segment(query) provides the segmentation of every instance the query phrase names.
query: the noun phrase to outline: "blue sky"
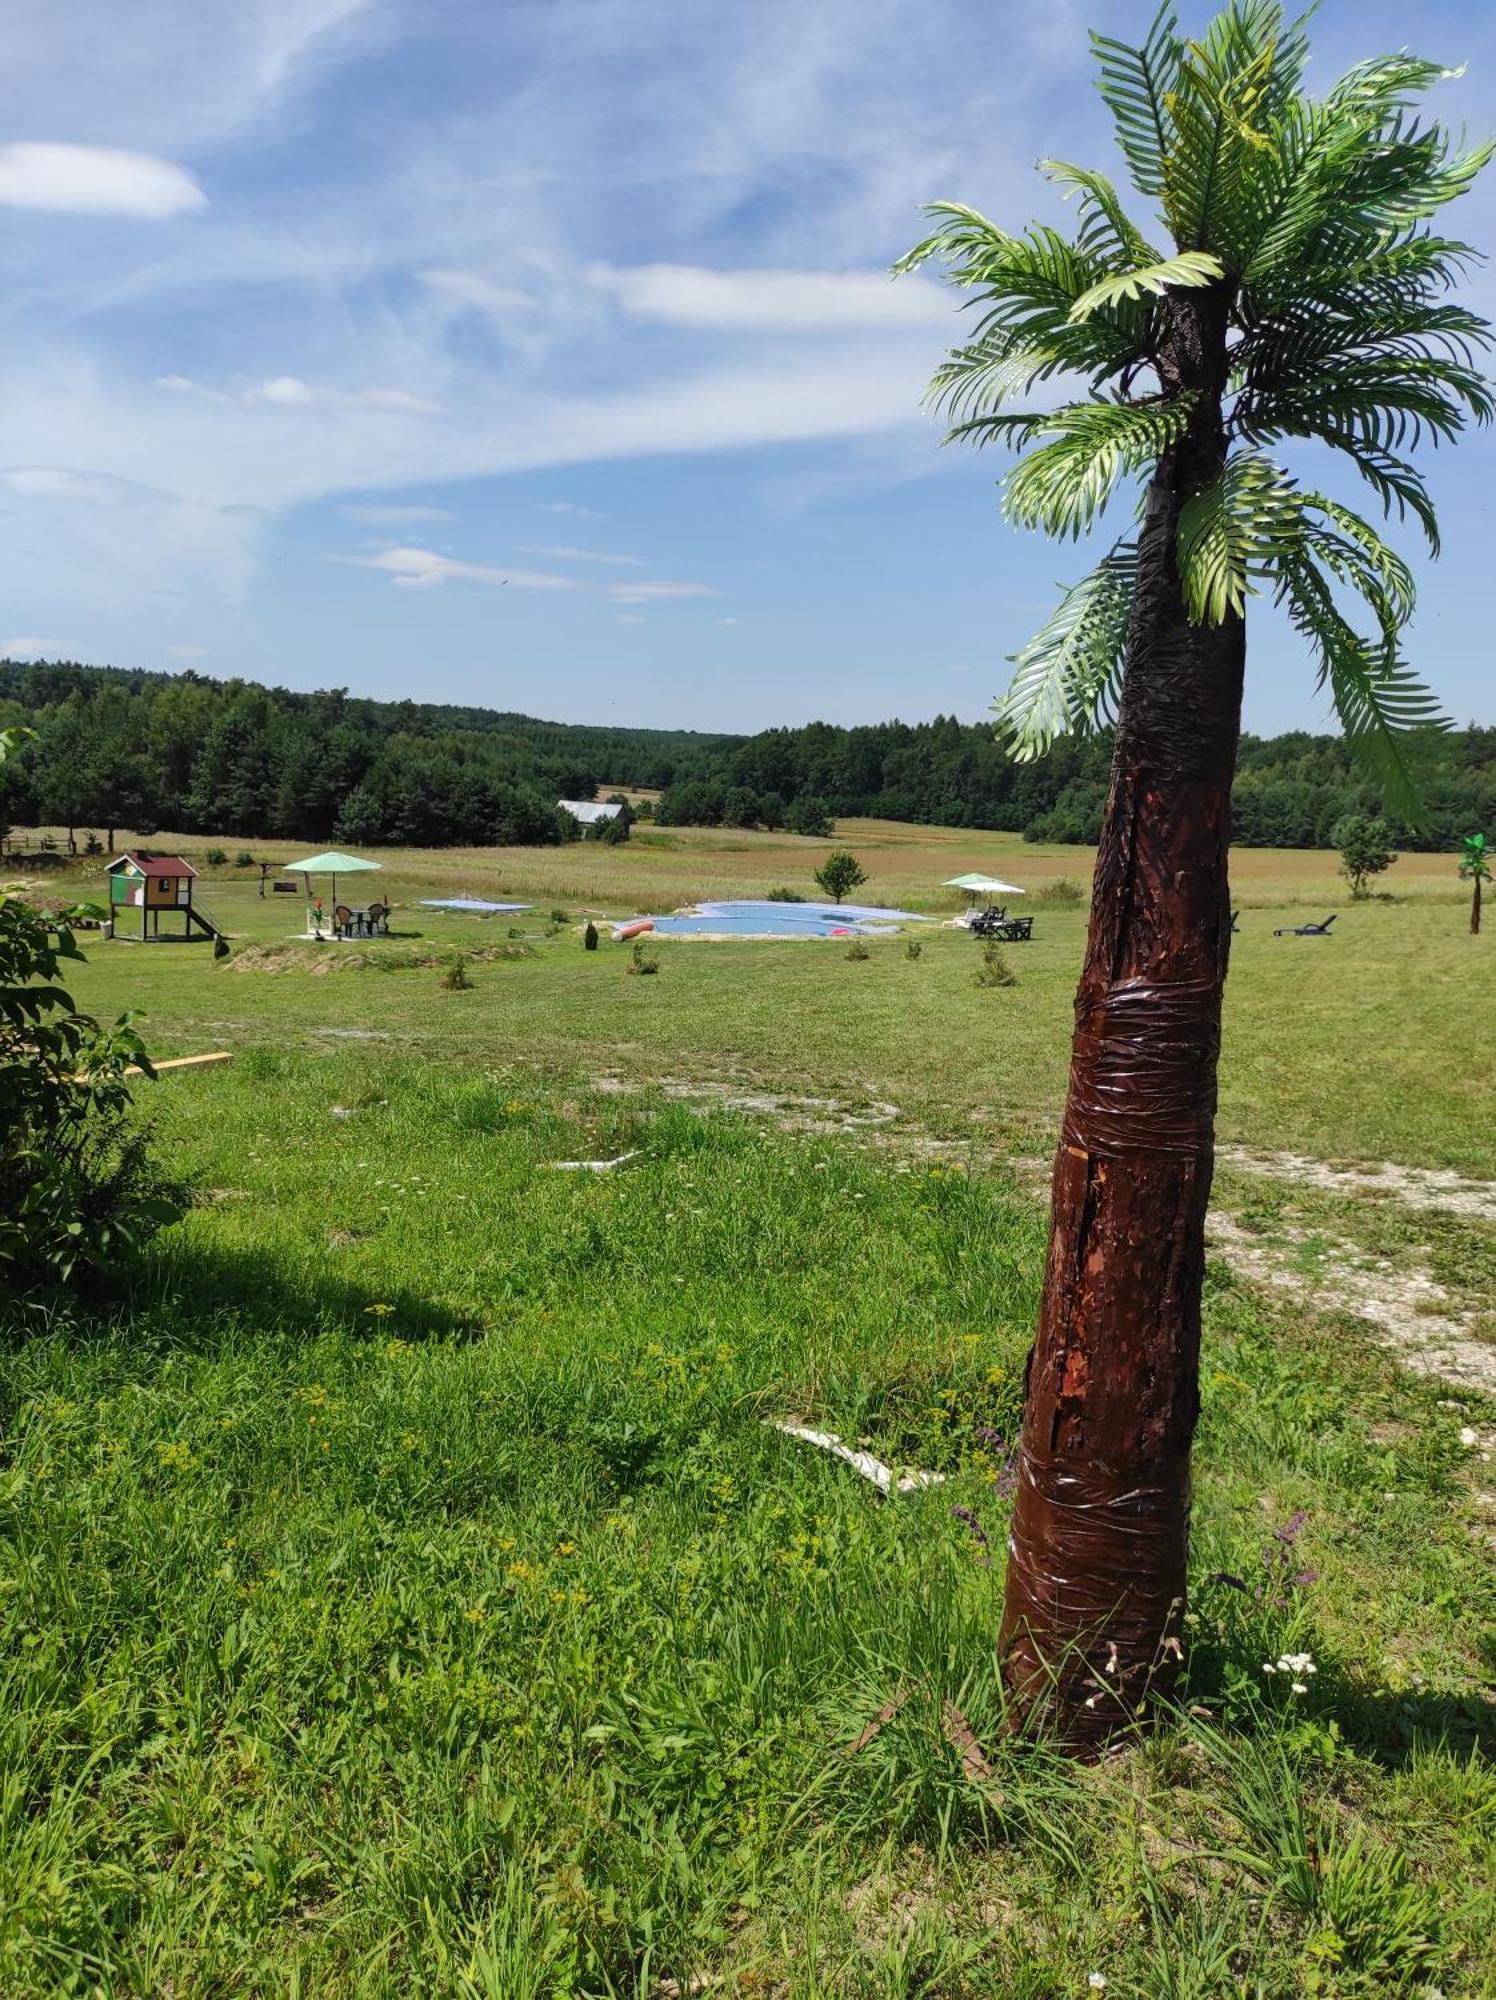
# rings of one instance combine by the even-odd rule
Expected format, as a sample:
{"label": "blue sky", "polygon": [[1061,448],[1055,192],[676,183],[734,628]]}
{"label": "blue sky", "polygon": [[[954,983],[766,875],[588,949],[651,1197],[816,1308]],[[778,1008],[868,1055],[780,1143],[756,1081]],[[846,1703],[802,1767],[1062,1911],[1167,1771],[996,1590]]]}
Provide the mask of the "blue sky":
{"label": "blue sky", "polygon": [[[1110,137],[1088,84],[1087,25],[1136,36],[1152,6],[1085,0],[157,0],[73,0],[13,14],[0,82],[0,190],[8,277],[0,303],[0,649],[509,707],[558,718],[741,730],[788,722],[984,714],[1019,647],[1084,558],[1002,524],[995,487],[1002,461],[941,447],[920,393],[956,326],[954,298],[920,276],[890,284],[886,267],[919,233],[923,199],[965,198],[1009,225],[1064,212],[1033,167],[1042,154],[1110,164]],[[1458,720],[1496,718],[1490,657],[1493,442],[1478,435],[1431,465],[1446,532],[1443,562],[1425,570],[1410,654]],[[1326,0],[1317,23],[1315,81],[1415,31],[1418,50],[1470,71],[1442,88],[1441,114],[1476,131],[1496,128],[1496,10],[1484,0],[1432,0],[1418,9]],[[1292,638],[1259,608],[1250,645],[1249,727],[1322,726],[1326,712]],[[1456,233],[1496,248],[1496,171],[1457,214]],[[1491,312],[1496,286],[1484,270],[1469,289]]]}

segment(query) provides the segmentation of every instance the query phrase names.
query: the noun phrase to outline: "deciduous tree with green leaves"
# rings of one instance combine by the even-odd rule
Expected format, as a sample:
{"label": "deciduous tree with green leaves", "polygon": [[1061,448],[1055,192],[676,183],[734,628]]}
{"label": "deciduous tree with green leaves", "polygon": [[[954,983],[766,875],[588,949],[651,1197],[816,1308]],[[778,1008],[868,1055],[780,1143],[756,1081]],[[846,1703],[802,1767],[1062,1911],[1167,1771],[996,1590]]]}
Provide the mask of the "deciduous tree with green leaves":
{"label": "deciduous tree with green leaves", "polygon": [[1458,872],[1460,879],[1470,881],[1473,886],[1470,926],[1470,935],[1479,935],[1481,924],[1483,883],[1494,879],[1489,863],[1490,851],[1484,835],[1479,832],[1465,837],[1462,843]]}
{"label": "deciduous tree with green leaves", "polygon": [[[1007,519],[1067,539],[1089,533],[1122,487],[1136,488],[1135,518],[1017,656],[998,717],[1020,758],[1114,713],[1117,729],[1053,1196],[1052,1233],[1040,1322],[1030,1361],[1000,1653],[1015,1718],[1046,1714],[1074,1746],[1091,1747],[1168,1691],[1182,1659],[1192,1440],[1197,1417],[1200,1311],[1222,991],[1229,951],[1229,793],[1237,756],[1248,600],[1266,594],[1284,608],[1333,699],[1348,740],[1403,817],[1418,813],[1409,744],[1441,719],[1402,651],[1415,593],[1408,565],[1364,514],[1304,479],[1275,449],[1310,440],[1368,484],[1383,513],[1412,521],[1437,552],[1436,513],[1411,451],[1490,420],[1496,405],[1477,359],[1492,330],[1452,294],[1473,253],[1433,223],[1472,184],[1494,147],[1463,147],[1418,107],[1446,70],[1405,53],[1362,61],[1318,99],[1304,92],[1307,31],[1273,0],[1232,0],[1196,42],[1183,39],[1167,4],[1139,48],[1094,35],[1100,89],[1134,185],[1155,213],[1136,223],[1104,173],[1053,161],[1046,170],[1077,207],[1073,236],[1037,222],[1015,235],[954,201],[934,204],[935,228],[900,268],[938,261],[971,297],[973,326],[936,375],[932,394],[960,438],[1016,451],[1004,488]],[[1043,384],[1083,382],[1088,394],[1052,407],[1008,407]]]}
{"label": "deciduous tree with green leaves", "polygon": [[1341,870],[1350,884],[1352,896],[1360,900],[1369,893],[1366,886],[1370,879],[1383,872],[1397,860],[1392,830],[1384,820],[1374,815],[1357,813],[1344,816],[1333,827],[1331,837],[1341,856]]}
{"label": "deciduous tree with green leaves", "polygon": [[845,851],[838,851],[831,854],[821,868],[815,872],[814,881],[838,905],[855,889],[866,883],[868,877],[855,856]]}

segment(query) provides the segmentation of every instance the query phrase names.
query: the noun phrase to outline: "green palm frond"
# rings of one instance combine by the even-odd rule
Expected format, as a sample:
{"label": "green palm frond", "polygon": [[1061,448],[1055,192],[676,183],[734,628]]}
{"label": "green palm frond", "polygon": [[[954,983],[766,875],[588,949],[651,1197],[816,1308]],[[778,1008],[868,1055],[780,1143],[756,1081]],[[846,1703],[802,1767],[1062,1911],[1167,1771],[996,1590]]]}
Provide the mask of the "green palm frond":
{"label": "green palm frond", "polygon": [[1183,50],[1173,6],[1164,0],[1141,49],[1092,32],[1090,40],[1100,71],[1098,91],[1113,114],[1117,138],[1139,192],[1156,197],[1163,193],[1165,166],[1173,135],[1167,100],[1177,81]]}
{"label": "green palm frond", "polygon": [[1014,523],[1060,536],[1079,536],[1106,506],[1119,477],[1153,463],[1180,436],[1188,417],[1189,401],[1179,397],[1168,403],[1142,404],[1103,402],[1074,405],[1027,421],[1021,436],[1029,440],[1043,438],[1009,473],[1004,484],[1004,512]]}
{"label": "green palm frond", "polygon": [[[1314,652],[1351,744],[1406,815],[1415,810],[1409,742],[1441,718],[1402,655],[1414,597],[1411,571],[1375,528],[1331,494],[1303,491],[1269,453],[1280,440],[1319,442],[1373,489],[1385,518],[1413,519],[1436,554],[1439,522],[1413,452],[1496,420],[1488,321],[1449,291],[1476,256],[1434,221],[1496,155],[1496,141],[1469,144],[1421,113],[1425,95],[1452,71],[1405,53],[1361,63],[1315,100],[1304,92],[1308,15],[1290,21],[1279,0],[1227,0],[1200,39],[1185,42],[1167,0],[1140,47],[1093,34],[1100,85],[1136,189],[1160,209],[1169,240],[1133,217],[1107,176],[1061,161],[1045,169],[1077,207],[1075,240],[1037,225],[1015,238],[967,207],[940,204],[936,229],[904,264],[938,257],[972,297],[977,323],[937,374],[932,393],[957,438],[1004,444],[1017,457],[1003,484],[1007,519],[1061,537],[1084,533],[1124,482],[1153,478],[1176,511],[1180,585],[1189,618],[1209,625],[1242,615],[1255,590],[1271,589]],[[1137,559],[1129,543],[1074,589],[1017,662],[999,719],[1024,756],[1093,718],[1120,660]],[[1048,413],[1008,408],[1038,383],[1084,379],[1094,400]],[[1190,363],[1178,340],[1191,321],[1227,380],[1217,419],[1214,377]],[[1211,313],[1189,314],[1185,301],[1197,287],[1211,286]],[[1221,473],[1196,493],[1200,454]]]}
{"label": "green palm frond", "polygon": [[1087,731],[1112,712],[1136,587],[1137,545],[1129,540],[1119,542],[1089,575],[1063,593],[1060,604],[1044,626],[1013,659],[1014,671],[1007,691],[995,706],[998,725],[1017,761],[1029,761],[1043,754],[1058,736]]}
{"label": "green palm frond", "polygon": [[1384,641],[1369,641],[1356,632],[1340,611],[1324,576],[1308,553],[1296,553],[1278,566],[1278,595],[1293,625],[1319,656],[1318,687],[1328,686],[1349,748],[1404,819],[1415,825],[1422,821],[1423,807],[1408,752],[1410,740],[1420,733],[1449,727],[1430,691]]}
{"label": "green palm frond", "polygon": [[1283,469],[1261,454],[1247,451],[1232,458],[1212,486],[1186,503],[1181,512],[1178,535],[1180,568],[1187,610],[1194,623],[1218,625],[1231,613],[1242,614],[1252,579],[1270,574],[1275,557],[1302,541],[1303,503]]}
{"label": "green palm frond", "polygon": [[1079,230],[1076,247],[1085,255],[1099,259],[1110,267],[1129,268],[1155,265],[1164,261],[1162,252],[1153,246],[1126,214],[1115,186],[1106,175],[1057,160],[1044,160],[1039,164],[1050,179],[1070,193],[1079,194]]}
{"label": "green palm frond", "polygon": [[1153,265],[1111,273],[1093,285],[1072,304],[1068,317],[1073,321],[1087,320],[1104,308],[1141,299],[1145,293],[1160,296],[1167,290],[1203,287],[1223,277],[1224,269],[1219,259],[1207,251],[1186,251]]}
{"label": "green palm frond", "polygon": [[978,316],[969,339],[951,353],[932,379],[931,404],[957,421],[999,407],[1007,397],[1059,372],[1074,373],[1099,382],[1122,370],[1145,351],[1149,315],[1145,307],[1125,300],[1080,320],[1071,319],[1072,306],[1108,273],[1096,249],[1070,243],[1055,230],[1037,224],[1020,236],[1010,236],[977,212],[957,203],[935,203],[929,212],[942,218],[940,227],[895,268],[907,270],[937,255],[947,260],[949,281],[969,292]]}

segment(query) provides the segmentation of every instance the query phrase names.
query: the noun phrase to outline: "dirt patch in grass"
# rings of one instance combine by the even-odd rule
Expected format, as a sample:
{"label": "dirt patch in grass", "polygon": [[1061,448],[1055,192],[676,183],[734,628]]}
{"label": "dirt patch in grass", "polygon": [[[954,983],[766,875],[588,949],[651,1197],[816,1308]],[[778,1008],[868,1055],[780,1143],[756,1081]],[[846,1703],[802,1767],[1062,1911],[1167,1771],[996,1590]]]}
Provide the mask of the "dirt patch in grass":
{"label": "dirt patch in grass", "polygon": [[1422,1269],[1370,1256],[1352,1244],[1294,1228],[1283,1228],[1270,1240],[1253,1234],[1214,1209],[1207,1222],[1207,1241],[1240,1276],[1291,1293],[1319,1310],[1348,1312],[1369,1325],[1379,1342],[1393,1350],[1404,1367],[1440,1380],[1496,1394],[1496,1348],[1472,1336],[1473,1317],[1456,1311],[1450,1294]]}
{"label": "dirt patch in grass", "polygon": [[[653,1088],[672,1101],[719,1108],[770,1120],[778,1129],[815,1135],[857,1134],[889,1125],[901,1115],[897,1105],[875,1099],[853,1102],[828,1097],[745,1089],[735,1082],[706,1079],[690,1080],[677,1077],[664,1077],[654,1080]],[[636,1094],[636,1086],[611,1073],[593,1077],[591,1087],[598,1095],[616,1097]]]}
{"label": "dirt patch in grass", "polygon": [[1473,1180],[1451,1170],[1408,1167],[1389,1162],[1339,1166],[1294,1152],[1261,1152],[1238,1146],[1221,1146],[1216,1155],[1220,1162],[1246,1172],[1339,1194],[1389,1196],[1413,1209],[1435,1209],[1496,1223],[1496,1182]]}

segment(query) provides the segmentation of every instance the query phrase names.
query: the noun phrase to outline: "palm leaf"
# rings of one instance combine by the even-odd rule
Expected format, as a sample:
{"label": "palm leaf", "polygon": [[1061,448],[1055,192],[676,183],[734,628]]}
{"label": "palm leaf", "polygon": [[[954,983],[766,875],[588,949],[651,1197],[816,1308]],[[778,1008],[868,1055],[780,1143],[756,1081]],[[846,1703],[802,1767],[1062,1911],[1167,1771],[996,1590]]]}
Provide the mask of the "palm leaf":
{"label": "palm leaf", "polygon": [[1090,39],[1100,70],[1098,91],[1113,114],[1117,138],[1139,192],[1156,197],[1163,193],[1165,164],[1173,134],[1166,101],[1176,82],[1183,49],[1171,0],[1164,0],[1140,49],[1093,32]]}
{"label": "palm leaf", "polygon": [[1230,613],[1242,615],[1252,578],[1266,575],[1283,550],[1301,545],[1303,504],[1286,473],[1271,460],[1253,451],[1230,458],[1214,484],[1186,502],[1181,512],[1178,535],[1178,559],[1188,615],[1197,624],[1220,625]]}
{"label": "palm leaf", "polygon": [[1189,416],[1190,400],[1180,397],[1171,402],[1147,405],[1103,402],[1073,405],[1028,423],[1021,435],[1026,439],[1043,438],[1010,472],[1004,484],[1004,510],[1009,520],[1056,535],[1079,536],[1104,508],[1119,477],[1156,461],[1179,437]]}
{"label": "palm leaf", "polygon": [[1008,689],[995,707],[999,727],[1017,761],[1029,761],[1045,753],[1057,736],[1087,730],[1112,711],[1136,587],[1137,545],[1129,540],[1119,542],[1089,575],[1066,590],[1050,619],[1013,659],[1014,670]]}
{"label": "palm leaf", "polygon": [[1214,254],[1201,251],[1186,251],[1160,263],[1110,274],[1093,285],[1072,304],[1069,314],[1070,320],[1085,320],[1103,308],[1138,299],[1145,293],[1161,295],[1170,288],[1199,288],[1209,285],[1224,275],[1224,267]]}

